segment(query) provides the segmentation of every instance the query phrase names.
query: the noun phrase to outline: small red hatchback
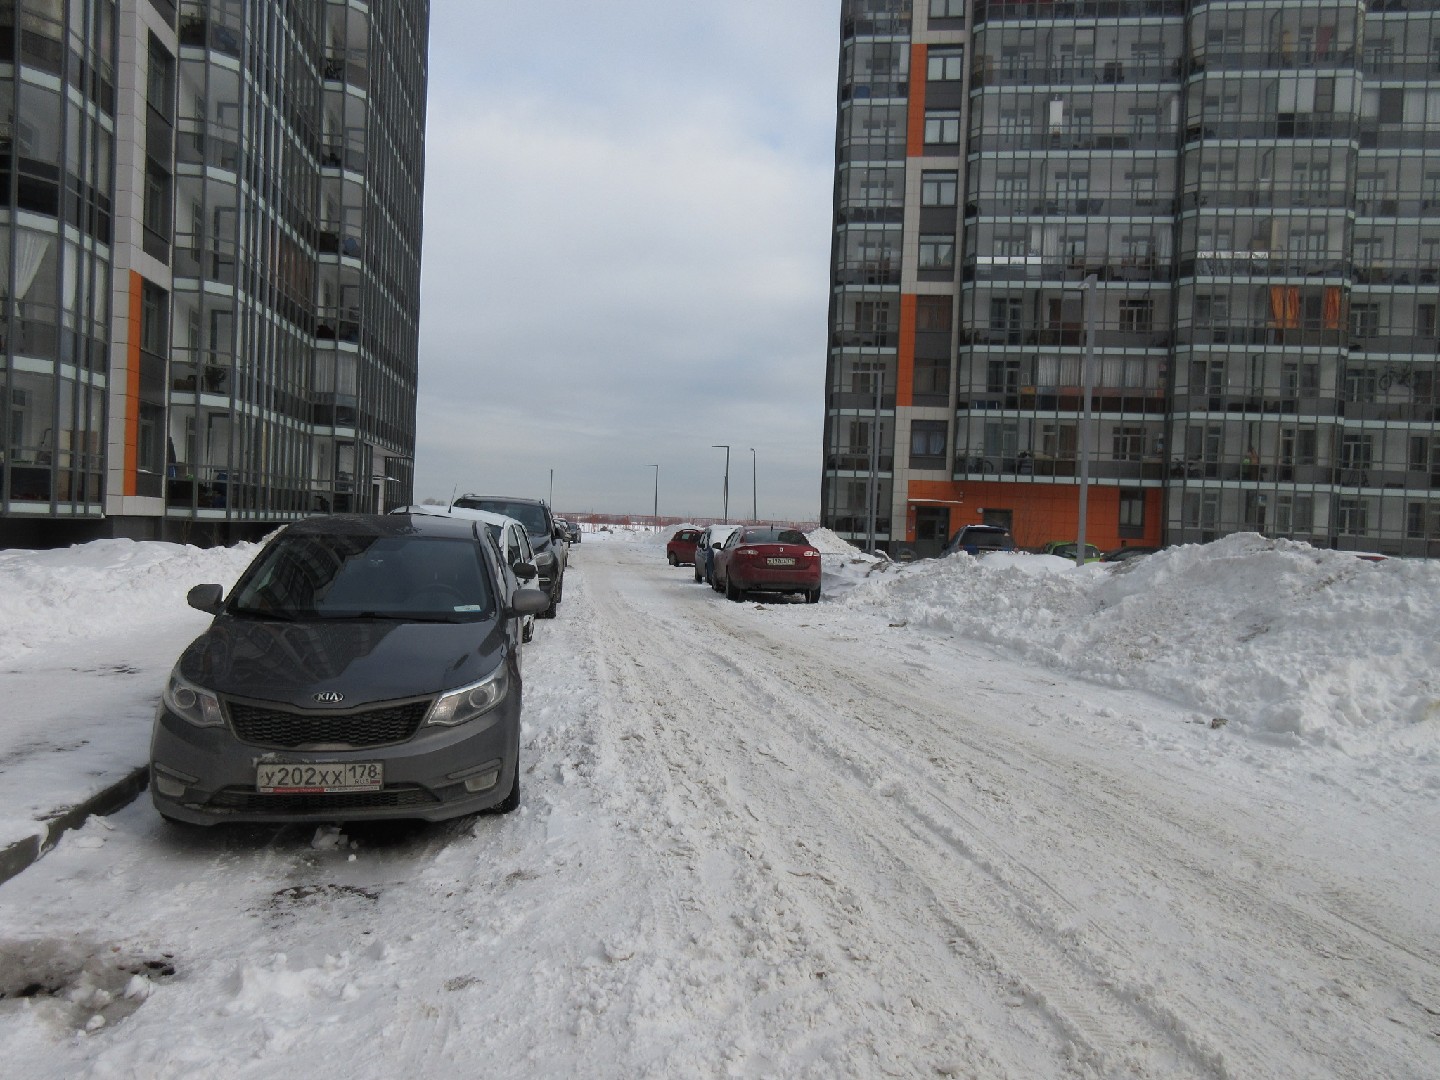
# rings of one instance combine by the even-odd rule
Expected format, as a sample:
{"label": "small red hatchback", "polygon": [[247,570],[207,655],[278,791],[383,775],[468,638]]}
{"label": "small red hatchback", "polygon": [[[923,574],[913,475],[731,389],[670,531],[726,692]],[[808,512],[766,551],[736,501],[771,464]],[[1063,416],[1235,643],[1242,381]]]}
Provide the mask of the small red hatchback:
{"label": "small red hatchback", "polygon": [[821,554],[799,530],[768,527],[745,527],[736,531],[715,554],[713,586],[732,600],[741,600],[744,593],[754,591],[794,593],[802,594],[808,604],[817,602],[821,595]]}
{"label": "small red hatchback", "polygon": [[667,544],[667,559],[670,565],[674,566],[685,565],[693,565],[695,560],[696,543],[700,535],[700,529],[682,529],[677,531]]}

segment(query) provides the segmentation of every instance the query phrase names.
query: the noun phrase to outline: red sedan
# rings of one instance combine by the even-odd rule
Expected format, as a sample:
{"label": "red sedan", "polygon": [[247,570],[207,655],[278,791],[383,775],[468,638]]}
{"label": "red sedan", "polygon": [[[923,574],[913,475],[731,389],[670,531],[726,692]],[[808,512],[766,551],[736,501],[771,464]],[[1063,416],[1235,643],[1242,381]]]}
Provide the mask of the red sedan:
{"label": "red sedan", "polygon": [[799,530],[768,527],[745,527],[735,531],[715,554],[712,586],[732,600],[739,601],[745,592],[777,592],[802,594],[808,604],[818,602],[821,595],[821,554]]}
{"label": "red sedan", "polygon": [[695,559],[696,543],[700,535],[700,529],[679,529],[667,543],[667,560],[671,566],[686,565],[694,565]]}

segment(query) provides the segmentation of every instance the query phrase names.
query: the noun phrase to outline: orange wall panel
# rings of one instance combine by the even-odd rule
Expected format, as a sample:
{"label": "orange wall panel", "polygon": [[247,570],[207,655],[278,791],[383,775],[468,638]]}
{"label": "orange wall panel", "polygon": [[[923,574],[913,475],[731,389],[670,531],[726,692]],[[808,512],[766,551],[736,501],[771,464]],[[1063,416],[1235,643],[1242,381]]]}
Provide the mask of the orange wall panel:
{"label": "orange wall panel", "polygon": [[[1012,513],[1012,531],[1018,548],[1035,548],[1051,540],[1075,539],[1079,522],[1079,494],[1077,486],[1033,483],[913,481],[909,486],[907,511],[926,504],[951,506],[951,532],[966,524],[983,524],[982,509],[1007,510]],[[1118,528],[1120,488],[1090,486],[1087,519],[1087,541],[1105,551],[1122,546]],[[1162,491],[1146,488],[1145,537],[1128,539],[1129,544],[1158,546],[1161,531]],[[914,524],[907,512],[906,539],[914,541]]]}
{"label": "orange wall panel", "polygon": [[907,117],[907,156],[914,157],[922,156],[924,151],[925,98],[927,65],[927,45],[912,45],[909,90],[909,109]]}
{"label": "orange wall panel", "polygon": [[913,380],[914,370],[917,298],[915,294],[902,294],[900,299],[899,330],[897,354],[896,406],[909,406],[913,405]]}

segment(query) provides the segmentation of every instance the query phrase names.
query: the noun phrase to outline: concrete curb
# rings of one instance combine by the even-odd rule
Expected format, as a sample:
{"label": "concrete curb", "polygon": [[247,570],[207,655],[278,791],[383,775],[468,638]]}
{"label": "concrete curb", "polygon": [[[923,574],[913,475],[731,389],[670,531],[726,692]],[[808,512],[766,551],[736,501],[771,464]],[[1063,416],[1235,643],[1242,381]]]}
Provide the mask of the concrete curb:
{"label": "concrete curb", "polygon": [[44,831],[15,842],[0,850],[0,884],[19,874],[57,845],[65,832],[80,827],[92,815],[106,816],[126,806],[148,787],[148,766],[141,766],[79,804],[59,813],[48,821],[36,824]]}

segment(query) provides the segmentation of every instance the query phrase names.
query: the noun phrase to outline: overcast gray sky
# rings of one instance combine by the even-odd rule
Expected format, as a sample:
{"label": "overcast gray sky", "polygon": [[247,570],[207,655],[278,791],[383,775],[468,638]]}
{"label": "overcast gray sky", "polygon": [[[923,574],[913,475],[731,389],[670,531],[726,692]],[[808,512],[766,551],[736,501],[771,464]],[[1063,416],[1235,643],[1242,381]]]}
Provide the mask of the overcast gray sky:
{"label": "overcast gray sky", "polygon": [[762,517],[806,519],[818,517],[839,4],[832,0],[432,0],[416,497],[448,498],[454,489],[547,497],[554,469],[554,502],[560,511],[650,512],[658,463],[660,512],[687,516],[720,515],[725,454],[711,444],[731,444],[731,516],[749,516],[754,468]]}

